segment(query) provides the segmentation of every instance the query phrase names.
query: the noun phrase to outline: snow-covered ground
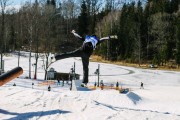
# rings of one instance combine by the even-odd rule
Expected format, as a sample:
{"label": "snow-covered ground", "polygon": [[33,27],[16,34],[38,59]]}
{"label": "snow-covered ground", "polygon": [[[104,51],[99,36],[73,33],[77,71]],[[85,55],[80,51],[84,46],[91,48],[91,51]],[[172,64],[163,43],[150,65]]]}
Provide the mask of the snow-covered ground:
{"label": "snow-covered ground", "polygon": [[[119,82],[123,88],[129,88],[131,91],[127,94],[120,94],[119,91],[112,89],[108,89],[102,90],[98,89],[89,91],[70,91],[67,83],[63,88],[61,85],[51,84],[51,91],[48,91],[48,85],[42,85],[44,77],[43,62],[39,58],[37,80],[23,79],[30,74],[28,72],[29,61],[28,57],[20,57],[20,66],[24,69],[24,73],[18,78],[0,87],[0,120],[38,120],[107,120],[180,120],[180,72],[142,69],[114,65],[102,63],[92,62],[89,65],[89,86],[93,85],[96,80],[97,83],[97,76],[93,74],[100,64],[100,80],[104,81],[105,85],[116,84],[114,83]],[[69,72],[74,63],[76,63],[76,73],[80,74],[82,79],[82,64],[80,58],[67,58],[69,59],[60,60],[50,66],[59,72]],[[17,56],[10,56],[5,58],[5,70],[7,71],[17,66]],[[140,89],[140,83],[144,82],[144,89]],[[32,57],[32,63],[36,60]],[[34,73],[32,67],[32,78]],[[32,81],[34,85],[32,89]],[[14,82],[17,86],[13,86]]]}

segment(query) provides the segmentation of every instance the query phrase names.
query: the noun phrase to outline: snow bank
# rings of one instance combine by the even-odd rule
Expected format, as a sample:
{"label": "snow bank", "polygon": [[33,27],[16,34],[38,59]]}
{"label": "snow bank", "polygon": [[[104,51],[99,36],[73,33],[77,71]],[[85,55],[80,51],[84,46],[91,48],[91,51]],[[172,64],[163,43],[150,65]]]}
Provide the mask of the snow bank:
{"label": "snow bank", "polygon": [[[18,119],[29,120],[42,120],[46,119],[51,120],[99,120],[131,120],[135,119],[140,120],[180,120],[180,96],[177,91],[180,91],[180,73],[172,71],[171,72],[167,71],[140,69],[95,62],[90,62],[89,66],[90,80],[90,85],[94,85],[95,80],[97,83],[97,76],[93,75],[99,64],[100,64],[100,80],[103,80],[104,84],[108,84],[109,85],[114,84],[118,81],[123,88],[129,88],[132,90],[127,94],[121,94],[117,91],[112,89],[100,90],[100,89],[89,91],[70,91],[67,84],[63,87],[60,85],[55,84],[51,85],[51,91],[47,90],[48,85],[40,86],[41,82],[44,82],[44,70],[42,66],[43,62],[38,60],[38,72],[37,76],[38,80],[23,79],[24,77],[29,75],[28,72],[29,65],[28,61],[28,57],[20,57],[20,66],[24,69],[24,73],[21,77],[16,79],[1,87],[0,88],[0,93],[1,97],[0,102],[0,119],[5,119],[14,120]],[[58,61],[50,66],[55,68],[56,71],[61,72],[69,72],[75,61],[76,64],[76,70],[77,74],[82,74],[82,63],[80,59],[74,58],[69,58],[62,60]],[[7,71],[17,66],[18,59],[16,55],[9,57],[4,57],[5,61],[5,70]],[[144,89],[140,89],[140,84],[142,81],[144,84]],[[34,70],[32,67],[32,78],[33,76]],[[32,56],[32,64],[35,60]],[[12,86],[15,82],[17,86]],[[32,89],[32,81],[34,85]]]}

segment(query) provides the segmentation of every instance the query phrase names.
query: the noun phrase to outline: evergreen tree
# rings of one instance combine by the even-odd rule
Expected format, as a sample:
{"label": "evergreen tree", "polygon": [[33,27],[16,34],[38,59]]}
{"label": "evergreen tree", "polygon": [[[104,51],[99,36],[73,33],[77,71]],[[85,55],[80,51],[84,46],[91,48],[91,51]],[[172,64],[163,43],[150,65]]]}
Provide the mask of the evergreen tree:
{"label": "evergreen tree", "polygon": [[78,18],[78,31],[80,35],[84,35],[88,33],[88,24],[89,26],[88,21],[87,7],[85,1],[83,0],[81,6],[81,12],[79,17]]}
{"label": "evergreen tree", "polygon": [[154,57],[154,62],[155,60],[158,65],[162,65],[168,61],[172,55],[172,50],[174,49],[173,44],[175,43],[174,40],[174,32],[173,17],[170,15],[166,13],[162,14],[160,13],[158,13],[151,16],[151,21],[152,25],[149,31],[150,31],[151,41],[152,41],[151,45],[152,49],[151,48],[151,53]]}
{"label": "evergreen tree", "polygon": [[166,0],[165,7],[165,12],[171,14],[172,14],[171,3],[172,2],[168,0],[167,2]]}
{"label": "evergreen tree", "polygon": [[180,63],[180,13],[179,13],[177,21],[177,33],[176,31],[177,35],[177,39],[175,40],[177,40],[176,45],[176,64],[177,62],[179,68]]}
{"label": "evergreen tree", "polygon": [[136,23],[135,28],[135,37],[134,48],[134,52],[135,60],[138,60],[139,65],[141,64],[142,50],[142,32],[143,34],[142,28],[143,28],[142,24],[143,12],[142,4],[139,0],[138,2],[137,7],[135,14],[135,25]]}
{"label": "evergreen tree", "polygon": [[50,5],[50,0],[47,0],[47,5]]}
{"label": "evergreen tree", "polygon": [[38,4],[38,0],[35,0],[35,4]]}
{"label": "evergreen tree", "polygon": [[119,51],[120,55],[119,58],[124,59],[125,59],[126,44],[127,38],[128,40],[126,33],[126,21],[127,15],[128,5],[126,4],[124,4],[121,11],[121,16],[119,22],[120,20],[118,34],[120,41],[121,39],[119,47],[120,48]]}
{"label": "evergreen tree", "polygon": [[120,20],[119,28],[118,33],[119,31],[118,35],[120,40],[121,40],[119,45],[120,49],[119,52],[122,54],[119,57],[123,59],[127,59],[131,61],[133,56],[134,45],[135,39],[134,40],[135,36],[136,27],[135,16],[135,3],[133,2],[130,4],[124,4],[123,6],[121,15]]}
{"label": "evergreen tree", "polygon": [[14,51],[15,51],[17,47],[16,39],[15,36],[16,38],[15,33],[14,27],[15,26],[11,25],[10,30],[10,38],[9,42],[10,48]]}
{"label": "evergreen tree", "polygon": [[134,40],[135,36],[135,32],[136,28],[135,24],[136,26],[135,19],[135,2],[133,2],[129,5],[128,9],[126,23],[125,29],[126,33],[125,33],[127,37],[126,45],[126,49],[125,54],[126,59],[129,59],[131,61],[133,58],[132,59],[133,55],[133,51],[135,39]]}
{"label": "evergreen tree", "polygon": [[176,25],[175,21],[176,19],[175,15],[171,14],[167,14],[166,19],[166,20],[168,24],[167,28],[165,32],[167,41],[167,45],[166,43],[167,47],[167,51],[165,51],[166,53],[166,58],[165,60],[167,61],[171,59],[174,59],[174,52],[173,52],[176,46],[175,47],[176,41]]}
{"label": "evergreen tree", "polygon": [[143,43],[142,43],[144,50],[143,48],[144,52],[144,56],[146,59],[147,61],[149,58],[149,45],[150,41],[149,36],[148,30],[149,32],[149,20],[151,12],[150,7],[150,3],[148,2],[145,7],[144,13],[143,14],[142,27],[141,31],[142,29],[142,34],[141,35]]}
{"label": "evergreen tree", "polygon": [[166,7],[169,0],[152,0],[151,2],[152,6],[151,4],[151,9],[153,14],[160,12],[162,13],[166,11]]}
{"label": "evergreen tree", "polygon": [[56,6],[56,0],[51,0],[51,6],[52,4],[55,8]]}
{"label": "evergreen tree", "polygon": [[171,9],[172,13],[175,12],[177,12],[179,8],[180,2],[179,0],[171,0]]}

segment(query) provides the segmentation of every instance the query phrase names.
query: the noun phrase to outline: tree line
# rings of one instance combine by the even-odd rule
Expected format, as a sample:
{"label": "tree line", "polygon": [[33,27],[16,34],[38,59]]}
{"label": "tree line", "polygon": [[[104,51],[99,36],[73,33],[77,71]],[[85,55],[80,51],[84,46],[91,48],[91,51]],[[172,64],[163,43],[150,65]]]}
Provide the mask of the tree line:
{"label": "tree line", "polygon": [[22,51],[20,50],[31,51],[37,53],[36,57],[38,61],[38,53],[42,52],[46,53],[47,58],[50,52],[59,53],[70,51],[75,49],[81,45],[81,41],[76,40],[70,32],[73,28],[81,35],[83,36],[87,34],[96,34],[99,38],[110,35],[118,35],[118,40],[109,40],[100,45],[95,52],[96,55],[100,55],[105,59],[115,61],[123,61],[141,64],[144,63],[150,63],[159,65],[163,65],[169,62],[173,62],[173,64],[180,65],[180,0],[131,0],[127,1],[121,0],[68,0],[35,0],[35,2],[28,1],[22,5],[19,9],[7,9],[9,0],[0,0],[0,5],[1,9],[0,16],[0,44],[1,60],[4,53],[14,51]]}
{"label": "tree line", "polygon": [[129,62],[138,63],[139,65],[143,63],[148,63],[160,65],[164,65],[168,62],[172,62],[175,64],[179,65],[180,61],[179,62],[180,57],[179,55],[180,49],[179,44],[180,40],[179,37],[180,31],[179,33],[180,13],[180,0],[148,0],[145,4],[140,1],[136,2],[124,3],[121,10],[111,11],[101,21],[97,23],[96,32],[100,35],[113,34],[117,34],[119,38],[116,42],[116,40],[108,41],[101,46],[96,53],[103,56],[107,59],[114,60],[121,60]]}

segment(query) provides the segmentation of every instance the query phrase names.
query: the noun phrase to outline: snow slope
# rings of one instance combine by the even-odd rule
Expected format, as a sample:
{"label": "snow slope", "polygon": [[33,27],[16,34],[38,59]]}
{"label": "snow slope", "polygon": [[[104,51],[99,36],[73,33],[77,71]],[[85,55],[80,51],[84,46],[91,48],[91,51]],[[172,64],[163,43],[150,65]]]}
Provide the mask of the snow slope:
{"label": "snow slope", "polygon": [[[89,67],[90,81],[89,86],[93,85],[97,78],[94,73],[100,63],[100,80],[104,81],[105,85],[115,84],[118,80],[123,88],[130,88],[131,91],[127,94],[121,94],[117,91],[112,89],[84,91],[70,91],[67,83],[63,88],[60,84],[59,87],[56,83],[51,85],[51,91],[47,90],[48,85],[42,85],[44,77],[44,73],[42,60],[39,60],[38,65],[38,71],[37,80],[24,79],[24,77],[28,76],[28,57],[21,57],[20,65],[24,70],[23,75],[16,79],[1,87],[0,88],[0,93],[1,97],[0,102],[0,119],[2,120],[6,119],[11,120],[82,120],[130,120],[134,119],[139,120],[180,120],[180,96],[178,92],[180,91],[180,72],[142,69],[127,67],[108,64],[93,62],[90,63]],[[69,58],[67,59],[61,60],[51,65],[57,72],[69,72],[75,61],[76,64],[76,72],[82,76],[82,64],[80,58]],[[9,70],[17,66],[17,58],[14,54],[14,56],[5,57],[5,71]],[[140,89],[140,82],[144,83],[144,89]],[[12,86],[15,82],[17,86]],[[32,78],[34,73],[32,70]],[[32,81],[34,85],[32,89]],[[33,62],[35,59],[31,58]]]}

